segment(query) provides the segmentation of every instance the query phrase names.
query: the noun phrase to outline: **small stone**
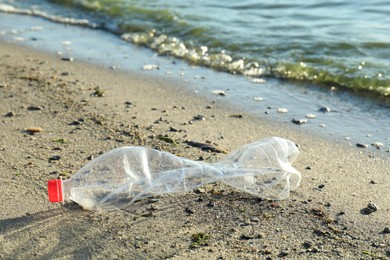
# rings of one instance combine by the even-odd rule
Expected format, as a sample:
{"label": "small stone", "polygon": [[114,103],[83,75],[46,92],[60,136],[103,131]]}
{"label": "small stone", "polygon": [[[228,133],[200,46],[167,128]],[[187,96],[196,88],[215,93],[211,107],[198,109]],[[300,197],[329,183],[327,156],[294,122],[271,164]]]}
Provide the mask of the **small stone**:
{"label": "small stone", "polygon": [[378,206],[375,204],[371,202],[369,202],[367,206],[368,207],[363,208],[362,211],[364,214],[368,215],[378,210]]}
{"label": "small stone", "polygon": [[318,110],[319,111],[324,113],[331,112],[331,109],[328,107],[323,107]]}
{"label": "small stone", "polygon": [[324,188],[325,186],[325,184],[321,184],[317,187],[320,189]]}
{"label": "small stone", "polygon": [[373,210],[367,207],[363,209],[363,212],[368,215],[374,212]]}
{"label": "small stone", "polygon": [[61,159],[61,156],[56,155],[51,157],[50,156],[49,161],[56,161]]}
{"label": "small stone", "polygon": [[170,127],[169,130],[171,132],[179,132],[179,130],[173,127]]}
{"label": "small stone", "polygon": [[16,114],[13,112],[11,111],[7,113],[6,112],[5,117],[14,117]]}
{"label": "small stone", "polygon": [[304,169],[309,170],[313,169],[311,168],[313,167],[308,166]]}
{"label": "small stone", "polygon": [[223,90],[213,90],[212,93],[216,95],[222,96],[226,96],[226,92]]}
{"label": "small stone", "polygon": [[386,234],[390,234],[390,228],[389,227],[385,227],[387,228],[384,228],[383,233]]}
{"label": "small stone", "polygon": [[201,115],[197,115],[193,117],[193,120],[199,120],[197,121],[206,120],[205,116]]}
{"label": "small stone", "polygon": [[185,212],[189,214],[194,214],[194,212],[190,207],[186,207],[188,208],[185,208]]}
{"label": "small stone", "polygon": [[314,253],[318,253],[320,251],[318,247],[312,247],[314,248],[310,249],[310,252]]}
{"label": "small stone", "polygon": [[68,124],[72,126],[77,126],[83,124],[79,121],[76,120],[70,123]]}
{"label": "small stone", "polygon": [[360,148],[366,148],[369,146],[367,144],[357,143],[356,146]]}
{"label": "small stone", "polygon": [[292,123],[300,125],[303,124],[307,123],[307,119],[292,119],[291,121]]}
{"label": "small stone", "polygon": [[210,207],[214,207],[215,205],[215,203],[211,201],[209,201],[209,203],[205,206]]}
{"label": "small stone", "polygon": [[62,71],[61,76],[69,76],[71,74],[68,72],[63,72]]}
{"label": "small stone", "polygon": [[30,134],[34,134],[40,132],[41,132],[44,130],[40,127],[28,127],[30,128],[26,128],[25,131],[26,132]]}
{"label": "small stone", "polygon": [[253,217],[249,220],[252,222],[258,222],[261,220],[257,217]]}
{"label": "small stone", "polygon": [[279,253],[279,257],[285,257],[290,254],[289,253],[289,252],[285,250],[284,250]]}
{"label": "small stone", "polygon": [[28,109],[26,110],[35,111],[39,111],[44,109],[40,106],[30,106],[26,108]]}
{"label": "small stone", "polygon": [[380,149],[384,146],[383,143],[379,142],[376,142],[372,144],[375,148]]}
{"label": "small stone", "polygon": [[205,193],[206,192],[204,188],[198,188],[193,191],[196,193]]}
{"label": "small stone", "polygon": [[309,119],[313,119],[316,118],[316,115],[312,114],[308,114],[305,116]]}
{"label": "small stone", "polygon": [[257,101],[263,101],[263,98],[261,97],[254,97],[254,100]]}
{"label": "small stone", "polygon": [[373,211],[377,211],[378,210],[378,206],[375,204],[371,202],[369,202],[367,206],[367,208],[369,208],[373,210]]}
{"label": "small stone", "polygon": [[148,64],[144,65],[143,66],[143,70],[159,70],[160,68],[158,65]]}
{"label": "small stone", "polygon": [[285,108],[278,108],[277,111],[279,113],[286,113],[289,111]]}
{"label": "small stone", "polygon": [[74,58],[72,57],[62,57],[61,60],[64,61],[73,62],[74,60]]}
{"label": "small stone", "polygon": [[373,184],[377,184],[377,182],[373,180],[372,180],[368,183]]}
{"label": "small stone", "polygon": [[314,244],[310,241],[305,241],[303,244],[304,248],[309,249],[307,248],[311,248],[313,245]]}

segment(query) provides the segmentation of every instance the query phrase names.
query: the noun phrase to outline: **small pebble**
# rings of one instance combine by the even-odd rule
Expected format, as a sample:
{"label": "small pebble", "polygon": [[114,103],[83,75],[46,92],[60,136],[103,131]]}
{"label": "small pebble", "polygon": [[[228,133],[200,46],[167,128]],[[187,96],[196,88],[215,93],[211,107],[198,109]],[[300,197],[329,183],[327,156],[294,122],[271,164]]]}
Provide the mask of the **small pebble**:
{"label": "small pebble", "polygon": [[148,64],[144,65],[143,66],[143,70],[159,70],[160,68],[158,65]]}
{"label": "small pebble", "polygon": [[30,106],[26,108],[28,109],[26,110],[35,111],[39,111],[44,109],[40,106]]}
{"label": "small pebble", "polygon": [[324,113],[328,112],[331,112],[331,109],[328,107],[323,107],[318,110],[319,111]]}
{"label": "small pebble", "polygon": [[383,143],[379,142],[376,142],[372,144],[375,148],[380,149],[383,147]]}
{"label": "small pebble", "polygon": [[304,248],[309,249],[307,248],[311,248],[313,245],[314,244],[310,241],[305,241],[303,244]]}
{"label": "small pebble", "polygon": [[190,214],[194,214],[194,211],[189,207],[188,206],[185,210],[185,212]]}
{"label": "small pebble", "polygon": [[261,97],[254,97],[254,100],[257,101],[263,101],[263,98]]}
{"label": "small pebble", "polygon": [[363,210],[364,213],[368,215],[378,210],[378,206],[375,204],[371,202],[369,202],[367,206],[367,208],[366,206]]}
{"label": "small pebble", "polygon": [[277,111],[279,113],[286,113],[289,111],[285,108],[278,108]]}
{"label": "small pebble", "polygon": [[303,124],[307,123],[307,119],[292,119],[291,121],[292,123],[300,125]]}
{"label": "small pebble", "polygon": [[55,155],[57,156],[53,156],[49,158],[49,161],[56,161],[61,159],[61,156]]}
{"label": "small pebble", "polygon": [[11,111],[7,113],[4,115],[7,117],[14,117],[16,114],[13,112]]}
{"label": "small pebble", "polygon": [[170,127],[169,130],[171,132],[179,132],[179,130],[173,127]]}
{"label": "small pebble", "polygon": [[390,228],[389,227],[385,227],[387,228],[384,228],[383,233],[386,234],[390,234]]}
{"label": "small pebble", "polygon": [[283,251],[282,251],[279,253],[279,257],[286,257],[288,254],[289,256],[289,252],[285,250]]}
{"label": "small pebble", "polygon": [[62,57],[61,60],[64,61],[73,62],[74,60],[74,58],[72,57]]}
{"label": "small pebble", "polygon": [[205,116],[201,115],[197,115],[193,117],[193,120],[197,120],[201,121],[202,120],[206,120]]}
{"label": "small pebble", "polygon": [[28,127],[30,128],[26,128],[25,131],[26,132],[32,134],[40,132],[41,132],[44,130],[40,127]]}
{"label": "small pebble", "polygon": [[213,90],[212,93],[216,95],[222,96],[226,96],[226,92],[223,90]]}
{"label": "small pebble", "polygon": [[375,204],[371,202],[369,202],[367,206],[367,208],[369,208],[373,210],[373,211],[377,211],[378,210],[378,206]]}
{"label": "small pebble", "polygon": [[210,207],[214,207],[215,205],[215,203],[211,201],[209,201],[209,203],[205,206]]}
{"label": "small pebble", "polygon": [[305,116],[309,119],[313,119],[316,118],[316,115],[312,114],[308,114]]}
{"label": "small pebble", "polygon": [[204,188],[198,188],[193,191],[196,193],[206,193],[206,192]]}
{"label": "small pebble", "polygon": [[356,146],[360,148],[366,148],[369,146],[367,144],[357,143]]}

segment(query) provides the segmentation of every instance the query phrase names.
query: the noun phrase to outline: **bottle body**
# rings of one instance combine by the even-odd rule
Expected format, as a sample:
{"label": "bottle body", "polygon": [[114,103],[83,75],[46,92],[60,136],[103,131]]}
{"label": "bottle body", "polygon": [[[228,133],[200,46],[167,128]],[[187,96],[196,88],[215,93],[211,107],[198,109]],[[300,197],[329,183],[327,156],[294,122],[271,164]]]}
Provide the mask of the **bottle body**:
{"label": "bottle body", "polygon": [[291,164],[297,157],[299,153],[297,146],[293,142],[281,138],[273,137],[264,140],[245,145],[238,149],[230,153],[223,159],[212,165],[224,172],[224,176],[223,181],[227,184],[234,187],[239,190],[261,197],[278,200],[285,199],[289,196],[289,192],[299,186],[301,179],[301,175]]}
{"label": "bottle body", "polygon": [[234,187],[239,190],[247,192],[257,196],[275,199],[285,199],[289,195],[289,191],[298,187],[302,175],[290,165],[298,155],[298,150],[293,142],[280,138],[274,137],[246,145],[232,152],[225,158],[215,163],[210,164],[182,158],[166,152],[143,147],[123,147],[112,150],[96,158],[81,168],[79,172],[67,180],[55,182],[56,188],[52,194],[56,197],[53,201],[72,200],[79,204],[86,209],[93,210],[97,209],[112,210],[125,207],[136,200],[150,196],[176,192],[188,192],[207,183],[222,181]]}
{"label": "bottle body", "polygon": [[123,208],[134,201],[141,198],[161,194],[175,192],[188,192],[206,183],[214,182],[221,178],[221,172],[217,169],[205,163],[188,160],[169,153],[142,147],[121,147],[113,150],[97,158],[86,165],[75,175],[71,179],[63,181],[64,200],[73,200],[87,209],[92,209],[99,208],[107,210],[111,210],[117,208]]}

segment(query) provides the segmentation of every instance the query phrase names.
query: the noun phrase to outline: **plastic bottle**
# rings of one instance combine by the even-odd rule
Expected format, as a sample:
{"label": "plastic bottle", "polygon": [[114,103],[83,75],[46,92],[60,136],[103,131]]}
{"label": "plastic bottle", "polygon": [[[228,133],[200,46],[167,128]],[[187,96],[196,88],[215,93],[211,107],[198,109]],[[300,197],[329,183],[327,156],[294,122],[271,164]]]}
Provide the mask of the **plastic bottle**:
{"label": "plastic bottle", "polygon": [[146,197],[177,192],[187,192],[211,182],[222,181],[242,191],[250,193],[256,196],[280,200],[288,197],[290,190],[298,188],[302,175],[290,165],[298,155],[298,150],[295,144],[291,141],[276,137],[272,137],[261,141],[246,145],[230,153],[223,159],[215,163],[209,163],[194,161],[176,156],[172,154],[165,152],[143,147],[123,147],[112,150],[96,158],[83,167],[79,172],[67,180],[56,179],[48,181],[48,193],[50,202],[60,202],[71,200],[77,203],[86,209],[93,210],[97,209],[110,210],[124,208],[136,200]]}

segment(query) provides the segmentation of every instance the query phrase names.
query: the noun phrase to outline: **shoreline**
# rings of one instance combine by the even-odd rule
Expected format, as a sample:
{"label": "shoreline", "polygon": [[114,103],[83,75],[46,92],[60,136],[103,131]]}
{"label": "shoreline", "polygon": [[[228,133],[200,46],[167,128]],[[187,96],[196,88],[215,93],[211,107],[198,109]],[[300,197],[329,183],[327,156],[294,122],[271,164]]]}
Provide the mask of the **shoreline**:
{"label": "shoreline", "polygon": [[[108,69],[78,61],[71,62],[62,60],[58,57],[27,48],[0,42],[0,93],[3,101],[0,105],[1,125],[0,195],[5,202],[0,207],[0,257],[9,258],[41,257],[45,258],[87,257],[96,258],[104,256],[184,259],[190,257],[195,259],[221,257],[225,259],[274,257],[283,256],[290,259],[349,257],[386,258],[390,253],[389,243],[390,235],[382,232],[390,225],[388,218],[390,212],[389,177],[390,162],[388,157],[382,157],[370,151],[363,151],[309,134],[288,124],[261,119],[236,111],[217,101],[209,100],[179,87],[186,82],[159,76],[131,73]],[[225,186],[221,183],[206,185],[202,194],[188,193],[159,197],[153,208],[146,200],[131,205],[127,211],[109,212],[86,212],[73,204],[50,205],[46,197],[46,180],[58,177],[68,178],[88,161],[89,157],[119,146],[140,145],[161,149],[189,159],[212,162],[222,158],[223,154],[205,152],[184,143],[189,140],[212,143],[230,152],[243,145],[271,136],[279,136],[293,141],[299,145],[300,154],[293,166],[301,172],[303,181],[287,200],[277,202],[263,201]],[[193,247],[192,235],[206,232],[211,236],[207,244]],[[378,205],[379,210],[366,216],[363,210],[370,201]],[[43,131],[30,135],[24,130],[30,127],[40,127]],[[206,120],[195,120],[201,114]],[[59,160],[49,160],[54,156],[60,156]],[[185,208],[191,208],[193,213],[188,213]],[[176,140],[174,145],[166,140]]]}
{"label": "shoreline", "polygon": [[[150,50],[127,43],[115,36],[101,31],[55,23],[29,16],[24,16],[0,13],[4,20],[3,29],[0,33],[5,40],[54,53],[60,57],[86,61],[108,67],[127,71],[148,77],[156,77],[170,78],[173,82],[180,81],[189,92],[194,91],[208,99],[221,101],[230,106],[244,111],[256,117],[270,117],[270,121],[275,121],[292,124],[291,120],[307,120],[306,124],[294,127],[303,128],[329,139],[333,139],[340,143],[346,143],[352,146],[359,144],[367,147],[369,151],[376,150],[374,144],[383,145],[382,149],[377,151],[387,157],[390,145],[390,140],[385,129],[390,123],[388,115],[388,108],[381,106],[381,104],[343,94],[336,91],[331,93],[317,89],[312,86],[298,86],[272,79],[268,79],[263,83],[254,83],[248,78],[214,71],[204,68],[190,66],[175,58],[164,56],[158,56]],[[215,96],[212,92],[216,90],[221,90],[225,92],[226,96]],[[159,68],[151,71],[141,69],[144,65]],[[320,108],[329,108],[331,113],[320,112]],[[315,118],[306,118],[308,114],[315,115]],[[280,114],[279,109],[289,112]]]}

